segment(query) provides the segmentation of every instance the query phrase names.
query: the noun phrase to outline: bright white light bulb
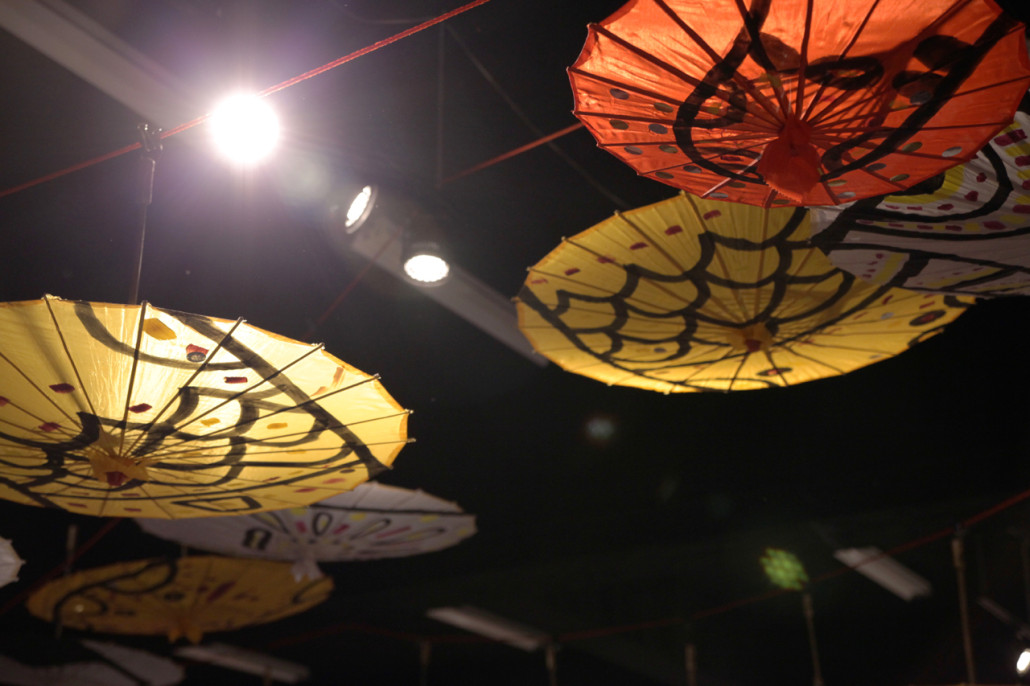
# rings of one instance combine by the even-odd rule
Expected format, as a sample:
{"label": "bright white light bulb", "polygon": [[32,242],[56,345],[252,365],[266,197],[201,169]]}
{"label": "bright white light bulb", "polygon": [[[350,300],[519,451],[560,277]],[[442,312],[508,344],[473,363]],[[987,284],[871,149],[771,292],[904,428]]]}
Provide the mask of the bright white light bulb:
{"label": "bright white light bulb", "polygon": [[1016,666],[1017,672],[1021,675],[1025,674],[1030,668],[1030,649],[1024,649],[1018,657]]}
{"label": "bright white light bulb", "polygon": [[363,216],[366,210],[370,201],[372,193],[372,188],[366,185],[361,190],[353,199],[346,213],[346,218],[345,227],[350,227]]}
{"label": "bright white light bulb", "polygon": [[423,283],[436,283],[445,278],[449,272],[449,266],[447,262],[438,256],[426,254],[419,254],[411,257],[404,264],[404,270],[410,278]]}
{"label": "bright white light bulb", "polygon": [[277,116],[267,102],[255,96],[245,95],[235,95],[221,102],[212,113],[209,122],[211,132],[215,145],[224,156],[235,162],[243,164],[253,164],[266,157],[274,148],[279,136],[279,124]]}

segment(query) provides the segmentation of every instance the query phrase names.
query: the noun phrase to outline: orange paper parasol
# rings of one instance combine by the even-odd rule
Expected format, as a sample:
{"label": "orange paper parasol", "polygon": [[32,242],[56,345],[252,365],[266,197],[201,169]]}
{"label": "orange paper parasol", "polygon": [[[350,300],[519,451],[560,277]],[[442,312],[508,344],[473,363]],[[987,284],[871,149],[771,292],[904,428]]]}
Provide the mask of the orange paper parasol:
{"label": "orange paper parasol", "polygon": [[899,191],[973,156],[992,135],[1008,124],[1030,81],[1030,67],[1021,24],[1001,12],[992,0],[927,0],[917,3],[882,0],[736,0],[632,0],[600,25],[592,25],[583,52],[569,71],[575,98],[575,112],[603,147],[646,176],[698,195],[759,205],[830,205]]}

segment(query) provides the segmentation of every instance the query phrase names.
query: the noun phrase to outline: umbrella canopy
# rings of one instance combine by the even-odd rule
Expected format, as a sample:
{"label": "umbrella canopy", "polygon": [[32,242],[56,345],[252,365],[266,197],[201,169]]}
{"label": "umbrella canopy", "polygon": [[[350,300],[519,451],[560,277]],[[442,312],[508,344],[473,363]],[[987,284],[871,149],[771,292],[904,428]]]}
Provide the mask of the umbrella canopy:
{"label": "umbrella canopy", "polygon": [[919,3],[885,0],[632,0],[599,25],[592,25],[582,53],[569,71],[577,115],[603,147],[646,176],[698,195],[766,206],[835,204],[898,191],[973,156],[988,138],[1008,123],[1030,81],[1030,67],[1021,23],[1005,15],[991,0],[928,0]]}
{"label": "umbrella canopy", "polygon": [[294,576],[316,578],[321,575],[314,562],[370,560],[421,554],[452,546],[475,533],[475,516],[464,513],[458,505],[423,492],[373,483],[364,483],[351,492],[337,495],[307,507],[259,513],[254,515],[200,520],[136,520],[145,531],[200,549],[230,555],[294,561]]}
{"label": "umbrella canopy", "polygon": [[19,571],[24,562],[18,555],[13,546],[10,540],[0,537],[0,588],[17,580]]}
{"label": "umbrella canopy", "polygon": [[321,347],[294,341],[242,323],[157,308],[47,299],[0,304],[0,335],[5,343],[0,355],[0,497],[26,504],[61,507],[79,513],[110,516],[191,517],[235,514],[304,505],[352,488],[391,464],[406,441],[407,412],[390,397],[377,380],[325,352]]}
{"label": "umbrella canopy", "polygon": [[967,294],[977,296],[1030,295],[1030,140],[1030,95],[1026,95],[1013,122],[980,151],[974,159],[920,184],[906,193],[868,199],[838,208],[815,208],[812,213],[813,243],[825,251],[834,264],[870,282],[934,292]]}
{"label": "umbrella canopy", "polygon": [[836,268],[807,241],[809,228],[805,209],[771,209],[703,200],[684,195],[617,215],[566,241],[531,269],[518,298],[519,326],[537,350],[566,369],[607,383],[667,392],[755,389],[793,384],[841,374],[897,354],[936,332],[967,306],[958,299],[870,285]]}
{"label": "umbrella canopy", "polygon": [[326,600],[333,587],[329,577],[302,583],[293,580],[289,564],[258,560],[245,560],[212,556],[197,556],[177,559],[155,559],[121,563],[79,572],[49,583],[30,596],[26,604],[31,613],[42,619],[75,629],[122,634],[166,635],[171,642],[183,638],[197,644],[204,633],[237,629],[244,626],[269,622],[304,611]]}

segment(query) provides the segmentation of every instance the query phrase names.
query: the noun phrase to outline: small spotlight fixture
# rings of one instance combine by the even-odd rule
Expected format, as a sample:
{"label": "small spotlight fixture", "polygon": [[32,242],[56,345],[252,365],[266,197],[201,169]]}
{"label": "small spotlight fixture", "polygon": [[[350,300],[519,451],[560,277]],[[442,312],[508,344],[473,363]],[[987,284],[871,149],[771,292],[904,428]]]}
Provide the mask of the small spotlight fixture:
{"label": "small spotlight fixture", "polygon": [[416,285],[426,287],[439,285],[445,282],[450,272],[450,266],[437,243],[426,241],[415,241],[405,246],[403,269],[408,278]]}
{"label": "small spotlight fixture", "polygon": [[279,136],[279,124],[277,116],[271,107],[264,99],[251,95],[234,95],[224,100],[212,111],[209,122],[211,134],[216,147],[224,157],[238,164],[247,165],[253,164],[267,157],[275,147]]}
{"label": "small spotlight fixture", "polygon": [[375,189],[369,185],[365,185],[354,195],[349,204],[345,215],[344,226],[349,232],[357,229],[364,220],[369,215],[374,203]]}

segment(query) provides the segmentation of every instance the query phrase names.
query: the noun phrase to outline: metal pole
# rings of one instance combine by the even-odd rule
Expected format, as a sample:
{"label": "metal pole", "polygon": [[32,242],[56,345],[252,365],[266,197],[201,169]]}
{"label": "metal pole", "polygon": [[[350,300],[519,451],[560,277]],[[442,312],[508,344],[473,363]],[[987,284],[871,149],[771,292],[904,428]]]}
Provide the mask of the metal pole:
{"label": "metal pole", "polygon": [[138,230],[135,271],[132,282],[129,304],[138,304],[148,209],[152,201],[154,180],[157,160],[162,149],[160,130],[147,123],[142,123],[137,126],[142,148],[140,163],[140,182],[138,202],[139,207],[138,220]]}
{"label": "metal pole", "polygon": [[823,680],[820,661],[814,628],[814,611],[811,597],[808,592],[802,592],[802,606],[807,628],[808,638],[813,668],[813,686],[823,686]]}
{"label": "metal pole", "polygon": [[556,645],[553,643],[548,643],[545,647],[545,658],[549,679],[549,686],[557,686],[556,667]]}
{"label": "metal pole", "polygon": [[687,643],[685,651],[685,661],[687,681],[687,686],[697,686],[697,675],[696,652],[695,643]]}
{"label": "metal pole", "polygon": [[420,673],[420,686],[428,686],[428,671],[431,654],[431,643],[427,640],[420,640],[419,645]]}
{"label": "metal pole", "polygon": [[959,531],[952,540],[953,561],[956,571],[959,601],[960,617],[968,684],[975,684],[976,680],[970,628],[963,548],[962,535]]}

